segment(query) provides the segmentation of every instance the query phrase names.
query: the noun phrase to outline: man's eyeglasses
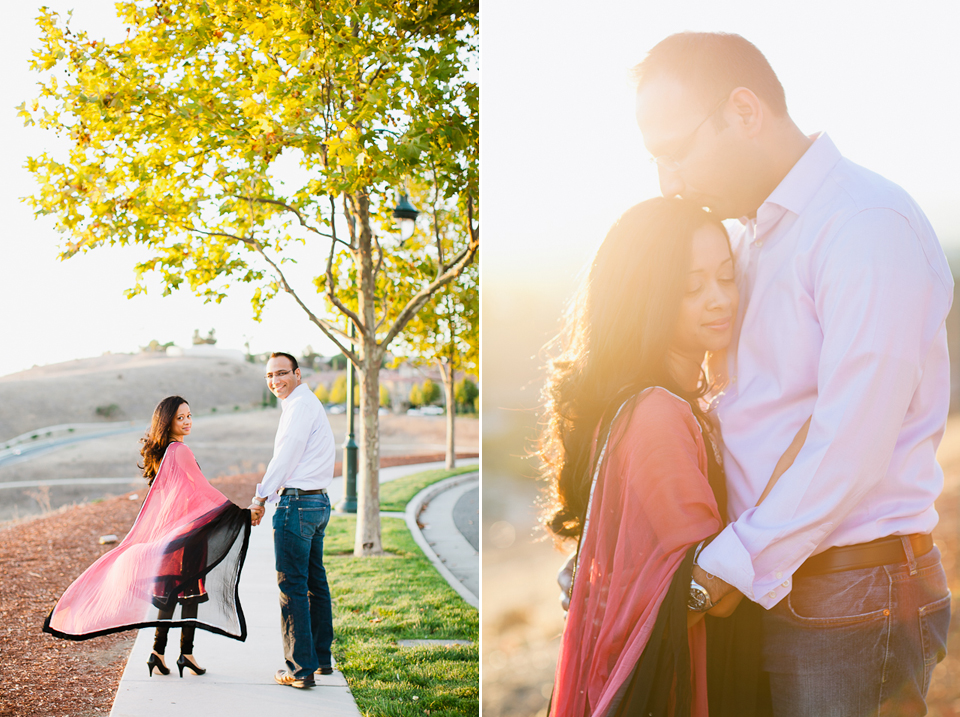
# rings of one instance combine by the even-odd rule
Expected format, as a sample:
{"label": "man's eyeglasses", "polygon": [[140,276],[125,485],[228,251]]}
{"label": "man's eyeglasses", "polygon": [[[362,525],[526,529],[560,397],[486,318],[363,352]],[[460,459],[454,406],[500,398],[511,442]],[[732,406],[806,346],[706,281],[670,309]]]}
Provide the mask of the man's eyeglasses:
{"label": "man's eyeglasses", "polygon": [[650,161],[667,170],[673,172],[679,170],[696,137],[701,127],[727,102],[728,98],[724,97],[704,118],[684,140],[677,151],[673,153],[650,158]]}
{"label": "man's eyeglasses", "polygon": [[281,378],[286,375],[292,373],[292,370],[281,370],[279,371],[265,374],[265,380],[269,381],[275,378]]}

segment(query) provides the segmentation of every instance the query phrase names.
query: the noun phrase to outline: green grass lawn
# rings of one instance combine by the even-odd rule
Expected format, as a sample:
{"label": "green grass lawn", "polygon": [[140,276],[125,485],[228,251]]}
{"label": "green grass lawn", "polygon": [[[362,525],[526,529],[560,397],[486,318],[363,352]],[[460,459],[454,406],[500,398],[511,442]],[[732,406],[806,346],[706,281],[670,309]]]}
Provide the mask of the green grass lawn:
{"label": "green grass lawn", "polygon": [[[333,516],[328,526],[325,539],[325,563],[333,596],[336,640],[333,647],[337,666],[344,674],[361,712],[366,716],[479,715],[479,686],[478,611],[466,603],[436,571],[417,546],[401,518],[381,519],[384,558],[356,558],[352,556],[356,521],[354,516]],[[429,471],[435,476],[429,480],[419,474],[385,484],[381,489],[382,499],[387,488],[399,483],[389,498],[394,509],[381,504],[383,510],[403,510],[409,498],[431,483],[450,474],[446,471]],[[470,640],[470,646],[400,648],[395,642],[400,639],[449,639]]]}
{"label": "green grass lawn", "polygon": [[478,465],[474,464],[451,469],[436,469],[410,475],[396,480],[381,484],[380,489],[380,511],[404,511],[408,502],[419,492],[428,486],[445,478],[465,473],[478,471]]}

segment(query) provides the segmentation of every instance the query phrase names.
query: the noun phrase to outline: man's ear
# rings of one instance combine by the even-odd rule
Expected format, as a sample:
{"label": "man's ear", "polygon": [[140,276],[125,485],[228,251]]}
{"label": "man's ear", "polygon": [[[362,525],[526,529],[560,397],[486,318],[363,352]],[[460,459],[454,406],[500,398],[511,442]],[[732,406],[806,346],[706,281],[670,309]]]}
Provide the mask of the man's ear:
{"label": "man's ear", "polygon": [[294,370],[294,373],[298,380],[298,382],[302,380],[300,367]]}
{"label": "man's ear", "polygon": [[744,87],[738,87],[731,92],[728,107],[732,108],[735,114],[736,125],[747,137],[752,138],[756,137],[762,129],[764,118],[764,106],[754,92]]}

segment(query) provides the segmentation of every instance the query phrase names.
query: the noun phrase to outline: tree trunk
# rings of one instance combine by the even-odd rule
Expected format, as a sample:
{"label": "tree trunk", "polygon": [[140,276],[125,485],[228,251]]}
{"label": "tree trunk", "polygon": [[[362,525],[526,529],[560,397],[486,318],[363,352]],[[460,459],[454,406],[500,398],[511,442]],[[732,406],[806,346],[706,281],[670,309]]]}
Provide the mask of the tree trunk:
{"label": "tree trunk", "polygon": [[358,274],[358,312],[363,323],[360,329],[362,349],[359,366],[361,399],[360,404],[361,427],[359,448],[358,505],[354,555],[360,557],[382,554],[381,531],[379,508],[379,459],[380,455],[378,414],[379,402],[379,374],[384,350],[377,345],[375,307],[375,272],[373,260],[373,243],[370,222],[368,196],[359,193],[355,198],[356,216],[360,231],[357,238],[358,249],[354,258]]}
{"label": "tree trunk", "polygon": [[357,526],[355,540],[354,555],[360,557],[382,554],[379,494],[379,463],[380,451],[378,415],[379,403],[379,360],[374,362],[365,357],[370,355],[365,348],[365,356],[360,374],[360,424]]}
{"label": "tree trunk", "polygon": [[446,469],[454,469],[456,464],[455,451],[455,421],[456,405],[454,393],[454,372],[451,365],[438,360],[445,394],[447,428],[446,435]]}

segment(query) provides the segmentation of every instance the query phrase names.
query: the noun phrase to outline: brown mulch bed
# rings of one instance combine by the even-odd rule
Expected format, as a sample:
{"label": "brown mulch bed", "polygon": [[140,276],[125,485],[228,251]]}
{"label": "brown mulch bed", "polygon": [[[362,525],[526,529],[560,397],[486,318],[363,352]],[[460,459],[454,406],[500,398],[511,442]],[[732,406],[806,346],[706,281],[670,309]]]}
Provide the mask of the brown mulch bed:
{"label": "brown mulch bed", "polygon": [[[84,569],[112,547],[98,544],[100,536],[113,534],[122,539],[135,520],[146,491],[146,485],[142,491],[70,507],[37,518],[0,527],[0,565],[3,569],[0,596],[0,717],[89,717],[109,714],[122,673],[136,636],[133,631],[77,642],[58,639],[41,631],[45,618],[61,594]],[[210,482],[233,501],[245,508],[262,474],[245,474],[214,479]],[[382,467],[443,460],[443,455],[384,457]],[[475,453],[457,457],[476,457]]]}

